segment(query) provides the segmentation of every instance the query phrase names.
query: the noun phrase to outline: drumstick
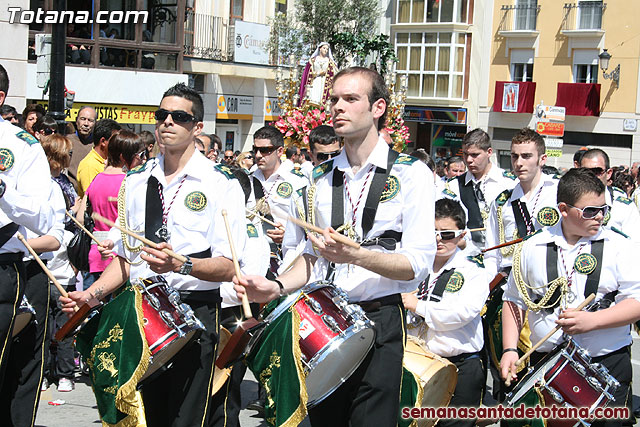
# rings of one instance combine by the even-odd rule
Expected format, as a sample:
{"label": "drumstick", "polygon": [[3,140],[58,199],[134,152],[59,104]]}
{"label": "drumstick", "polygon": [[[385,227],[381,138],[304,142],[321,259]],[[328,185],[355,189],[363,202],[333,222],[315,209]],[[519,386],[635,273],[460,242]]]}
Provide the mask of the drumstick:
{"label": "drumstick", "polygon": [[481,250],[482,253],[486,253],[486,252],[515,244],[519,243],[524,239],[522,238],[517,238],[519,239],[512,240],[495,246]]}
{"label": "drumstick", "polygon": [[[20,240],[43,270],[48,277],[56,287],[60,293],[63,297],[68,298],[68,294],[64,288],[60,284],[53,275],[40,258],[21,233],[18,232],[16,236]],[[75,306],[73,310],[77,311],[79,307]]]}
{"label": "drumstick", "polygon": [[248,208],[245,207],[245,210],[252,215],[260,219],[260,220],[277,228],[285,228],[280,224],[278,224],[262,216]]}
{"label": "drumstick", "polygon": [[183,263],[187,262],[187,258],[167,248],[158,249],[158,245],[154,242],[144,237],[134,233],[127,229],[120,226],[116,224],[112,221],[96,213],[93,213],[92,216],[94,219],[116,228],[122,232],[142,242],[146,245],[150,247],[155,249],[160,250],[165,253],[177,260]]}
{"label": "drumstick", "polygon": [[100,241],[90,232],[71,214],[67,211],[66,214],[80,229],[84,232],[94,241],[99,245],[100,245]]}
{"label": "drumstick", "polygon": [[[331,237],[338,242],[356,249],[360,249],[360,245],[347,237],[340,234],[336,232],[331,232]],[[289,216],[288,220],[294,223],[299,226],[307,229],[314,232],[322,234],[324,230],[312,224],[305,222],[293,217]]]}
{"label": "drumstick", "polygon": [[486,227],[482,227],[478,228],[468,229],[469,232],[473,232],[482,231],[486,230]]}
{"label": "drumstick", "polygon": [[[223,217],[227,233],[234,266],[236,275],[239,279],[243,277],[241,272],[232,237],[231,229],[228,221],[227,212],[224,208],[221,212]],[[253,317],[253,316],[246,293],[244,293],[242,297],[242,304],[244,315],[248,319]]]}
{"label": "drumstick", "polygon": [[[516,368],[520,365],[535,351],[554,334],[561,329],[561,325],[556,325],[553,329],[542,338],[528,351],[520,358],[515,363]],[[595,294],[592,293],[579,305],[575,308],[575,311],[581,311],[595,298]],[[506,386],[510,386],[511,380],[509,376],[505,382]]]}

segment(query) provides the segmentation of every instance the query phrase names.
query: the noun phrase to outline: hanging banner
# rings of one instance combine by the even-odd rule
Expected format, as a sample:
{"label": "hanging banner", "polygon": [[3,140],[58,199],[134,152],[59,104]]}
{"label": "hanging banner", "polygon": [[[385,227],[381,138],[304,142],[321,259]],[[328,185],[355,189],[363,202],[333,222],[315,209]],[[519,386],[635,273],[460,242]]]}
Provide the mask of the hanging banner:
{"label": "hanging banner", "polygon": [[519,94],[519,85],[516,83],[505,83],[503,88],[502,107],[502,112],[518,112]]}

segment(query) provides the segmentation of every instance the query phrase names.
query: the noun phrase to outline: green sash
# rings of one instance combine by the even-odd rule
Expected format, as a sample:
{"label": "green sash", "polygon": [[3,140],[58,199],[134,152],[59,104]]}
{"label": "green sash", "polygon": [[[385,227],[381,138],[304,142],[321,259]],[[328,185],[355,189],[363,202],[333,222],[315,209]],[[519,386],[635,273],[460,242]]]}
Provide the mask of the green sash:
{"label": "green sash", "polygon": [[[423,388],[418,379],[413,373],[403,366],[403,372],[400,399],[400,410],[402,414],[402,408],[408,407],[409,408],[419,408],[422,406]],[[399,415],[398,420],[398,427],[408,427],[413,425],[417,425],[417,421],[413,419],[403,419],[400,413]]]}
{"label": "green sash", "polygon": [[[543,406],[543,402],[535,387],[534,387],[525,394],[514,406],[514,408],[518,408],[522,403],[527,407],[534,407],[537,405]],[[546,421],[543,419],[522,419],[518,420],[513,419],[509,420],[505,420],[509,427],[546,427]]]}
{"label": "green sash", "polygon": [[[265,419],[270,426],[298,426],[307,415],[306,405],[308,399],[299,343],[300,316],[294,307],[295,303],[271,323],[262,333],[256,350],[247,356],[247,364],[266,392],[265,413]],[[269,304],[270,308],[274,308],[278,300]]]}
{"label": "green sash", "polygon": [[87,322],[76,338],[76,347],[88,363],[94,392],[100,416],[104,426],[115,426],[122,427],[146,425],[143,406],[140,393],[136,391],[137,383],[148,368],[150,352],[145,336],[143,324],[142,297],[139,290],[127,283],[121,293],[105,306],[100,313]]}

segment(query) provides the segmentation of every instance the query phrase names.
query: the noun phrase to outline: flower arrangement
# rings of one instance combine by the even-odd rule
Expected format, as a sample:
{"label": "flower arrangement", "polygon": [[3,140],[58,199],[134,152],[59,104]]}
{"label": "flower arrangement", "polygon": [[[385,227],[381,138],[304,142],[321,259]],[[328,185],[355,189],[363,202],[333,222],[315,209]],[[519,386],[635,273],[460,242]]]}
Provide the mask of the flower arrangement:
{"label": "flower arrangement", "polygon": [[327,112],[316,107],[308,106],[306,103],[304,106],[291,109],[282,115],[274,125],[283,135],[286,141],[290,141],[285,145],[293,144],[302,148],[308,148],[309,144],[308,136],[310,131],[316,127],[324,124],[332,126],[331,116]]}
{"label": "flower arrangement", "polygon": [[391,137],[394,143],[393,149],[397,151],[402,153],[410,141],[410,135],[408,127],[405,124],[403,119],[401,115],[396,114],[392,114],[391,110],[386,124],[385,129]]}

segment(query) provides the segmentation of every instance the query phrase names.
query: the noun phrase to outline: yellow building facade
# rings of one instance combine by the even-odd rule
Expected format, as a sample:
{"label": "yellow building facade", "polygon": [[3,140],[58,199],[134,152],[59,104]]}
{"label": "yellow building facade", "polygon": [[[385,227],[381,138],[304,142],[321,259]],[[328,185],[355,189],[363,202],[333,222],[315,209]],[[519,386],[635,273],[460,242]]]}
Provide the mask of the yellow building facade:
{"label": "yellow building facade", "polygon": [[[640,18],[631,1],[619,1],[611,2],[574,0],[566,3],[553,0],[503,0],[494,2],[491,29],[491,50],[487,53],[489,73],[480,103],[478,123],[492,135],[499,163],[510,168],[508,152],[511,138],[517,129],[526,126],[535,128],[539,121],[546,121],[545,114],[551,112],[558,123],[564,124],[564,134],[559,136],[561,125],[552,126],[556,134],[551,142],[557,157],[550,157],[548,164],[558,167],[571,167],[573,155],[582,146],[602,148],[610,155],[612,165],[628,165],[640,159],[640,134],[638,130],[640,115]],[[605,49],[610,56],[609,64],[605,72],[601,68],[601,57]],[[558,110],[536,108],[540,105],[565,107],[564,122]]]}

